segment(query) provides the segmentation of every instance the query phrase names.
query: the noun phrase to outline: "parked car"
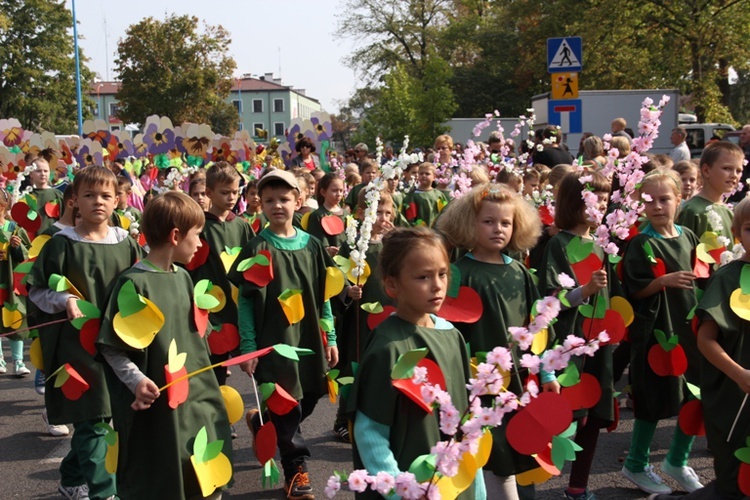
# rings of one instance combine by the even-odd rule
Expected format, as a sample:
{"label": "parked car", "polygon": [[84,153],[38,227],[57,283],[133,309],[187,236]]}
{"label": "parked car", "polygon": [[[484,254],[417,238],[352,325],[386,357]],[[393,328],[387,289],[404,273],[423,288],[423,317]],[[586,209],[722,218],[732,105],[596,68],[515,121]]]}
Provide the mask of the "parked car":
{"label": "parked car", "polygon": [[692,158],[700,158],[704,148],[709,142],[723,139],[727,133],[735,132],[735,128],[730,124],[722,123],[695,123],[691,124],[681,124],[686,129],[687,133],[686,143],[690,149]]}

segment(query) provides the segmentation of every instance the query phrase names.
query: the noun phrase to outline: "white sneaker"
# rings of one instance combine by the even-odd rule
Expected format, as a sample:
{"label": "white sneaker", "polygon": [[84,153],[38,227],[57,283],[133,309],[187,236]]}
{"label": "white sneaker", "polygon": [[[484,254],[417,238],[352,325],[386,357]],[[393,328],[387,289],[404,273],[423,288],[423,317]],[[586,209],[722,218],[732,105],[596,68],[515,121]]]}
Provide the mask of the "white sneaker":
{"label": "white sneaker", "polygon": [[7,371],[6,362],[3,360],[5,359],[0,359],[0,374],[4,374],[8,372]]}
{"label": "white sneaker", "polygon": [[58,492],[65,498],[69,500],[89,500],[89,490],[88,485],[84,484],[79,486],[67,487],[59,484],[58,488]]}
{"label": "white sneaker", "polygon": [[70,432],[68,427],[65,425],[55,425],[49,423],[46,410],[42,413],[42,417],[47,429],[47,433],[52,436],[57,437],[67,436]]}
{"label": "white sneaker", "polygon": [[652,494],[668,494],[672,493],[672,489],[664,483],[662,479],[658,474],[654,472],[652,466],[647,466],[643,472],[636,473],[632,472],[625,467],[622,468],[621,473],[624,477],[630,481],[643,491]]}
{"label": "white sneaker", "polygon": [[670,464],[665,460],[661,465],[661,471],[668,476],[676,481],[684,491],[691,493],[699,489],[703,488],[698,476],[693,468],[687,466],[677,467]]}
{"label": "white sneaker", "polygon": [[13,364],[13,375],[18,378],[22,378],[31,373],[30,371],[21,360],[16,360]]}

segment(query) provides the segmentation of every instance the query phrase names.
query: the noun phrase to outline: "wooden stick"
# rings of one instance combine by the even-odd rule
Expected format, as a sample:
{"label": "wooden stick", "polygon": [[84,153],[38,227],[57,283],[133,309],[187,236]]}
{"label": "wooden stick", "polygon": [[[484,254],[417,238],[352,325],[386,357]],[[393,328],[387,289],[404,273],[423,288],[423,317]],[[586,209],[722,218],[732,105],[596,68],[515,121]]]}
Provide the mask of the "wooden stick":
{"label": "wooden stick", "polygon": [[2,334],[0,334],[0,337],[4,337],[40,328],[69,321],[67,317],[65,318],[51,321],[30,327],[20,329]]}
{"label": "wooden stick", "polygon": [[257,386],[254,376],[255,375],[251,375],[251,377],[253,385],[254,393],[258,410],[258,412],[261,428],[264,424],[263,421],[262,410],[259,398]]}
{"label": "wooden stick", "polygon": [[750,394],[746,393],[742,403],[735,418],[727,438],[727,442],[730,442],[731,439],[735,428],[738,421],[748,399],[748,395],[750,395]]}
{"label": "wooden stick", "polygon": [[212,369],[217,367],[221,365],[227,361],[222,361],[222,362],[207,366],[190,373],[189,373],[171,381],[164,386],[159,389],[159,393],[163,391],[174,384],[183,380],[188,379],[196,375]]}

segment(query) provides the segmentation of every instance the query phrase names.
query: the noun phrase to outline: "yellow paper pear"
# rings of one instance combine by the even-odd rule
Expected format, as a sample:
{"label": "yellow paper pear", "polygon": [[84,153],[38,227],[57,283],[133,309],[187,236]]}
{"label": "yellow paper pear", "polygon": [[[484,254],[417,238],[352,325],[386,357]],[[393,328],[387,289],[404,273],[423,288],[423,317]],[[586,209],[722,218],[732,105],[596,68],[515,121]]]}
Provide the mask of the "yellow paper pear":
{"label": "yellow paper pear", "polygon": [[114,329],[123,342],[136,349],[143,349],[149,346],[159,331],[163,327],[165,320],[163,314],[155,304],[147,298],[142,297],[147,306],[135,313],[123,318],[119,311],[115,316],[113,322]]}

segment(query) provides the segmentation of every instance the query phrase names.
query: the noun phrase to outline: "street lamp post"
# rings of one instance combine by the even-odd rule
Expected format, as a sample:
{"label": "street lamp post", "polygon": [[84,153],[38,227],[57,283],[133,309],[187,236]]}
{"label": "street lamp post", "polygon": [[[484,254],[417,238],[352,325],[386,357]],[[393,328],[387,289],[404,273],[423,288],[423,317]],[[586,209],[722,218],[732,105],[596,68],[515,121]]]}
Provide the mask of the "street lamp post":
{"label": "street lamp post", "polygon": [[83,133],[82,104],[81,82],[80,67],[80,63],[78,42],[77,27],[76,15],[75,0],[72,0],[73,29],[74,39],[75,61],[76,92],[77,102],[77,113],[78,135],[82,137]]}

